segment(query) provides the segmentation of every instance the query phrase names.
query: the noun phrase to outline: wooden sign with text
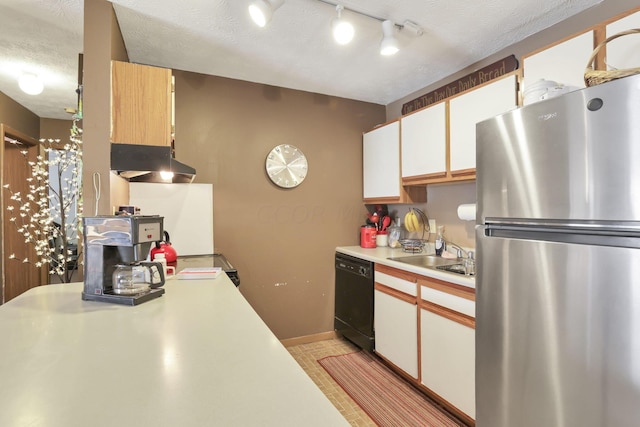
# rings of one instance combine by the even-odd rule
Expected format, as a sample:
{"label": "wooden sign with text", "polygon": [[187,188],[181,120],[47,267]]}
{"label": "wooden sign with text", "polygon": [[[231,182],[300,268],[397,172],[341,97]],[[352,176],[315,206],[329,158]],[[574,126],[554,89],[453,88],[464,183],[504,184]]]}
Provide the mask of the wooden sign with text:
{"label": "wooden sign with text", "polygon": [[402,108],[402,115],[406,114],[447,98],[486,82],[518,69],[518,62],[513,54],[501,60],[496,62],[444,86],[404,104]]}

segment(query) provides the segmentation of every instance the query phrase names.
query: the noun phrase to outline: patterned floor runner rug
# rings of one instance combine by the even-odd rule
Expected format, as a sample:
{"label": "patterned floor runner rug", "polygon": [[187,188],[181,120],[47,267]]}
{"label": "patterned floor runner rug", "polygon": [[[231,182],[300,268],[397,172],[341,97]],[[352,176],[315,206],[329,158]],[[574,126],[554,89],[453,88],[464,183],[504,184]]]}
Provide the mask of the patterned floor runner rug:
{"label": "patterned floor runner rug", "polygon": [[317,361],[329,374],[373,420],[377,424],[382,427],[405,427],[409,426],[438,427],[460,426],[464,425],[444,411],[422,394],[398,376],[373,356],[363,351],[343,355],[326,357]]}

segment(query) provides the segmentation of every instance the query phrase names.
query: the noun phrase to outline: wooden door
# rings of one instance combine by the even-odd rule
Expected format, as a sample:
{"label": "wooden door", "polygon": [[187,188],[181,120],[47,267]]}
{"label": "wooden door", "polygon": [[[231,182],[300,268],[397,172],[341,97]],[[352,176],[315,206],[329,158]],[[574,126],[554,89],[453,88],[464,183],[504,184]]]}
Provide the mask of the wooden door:
{"label": "wooden door", "polygon": [[[34,160],[38,154],[39,144],[36,140],[10,128],[0,123],[0,136],[3,142],[0,151],[0,157],[2,164],[0,203],[1,207],[0,216],[2,224],[0,228],[0,243],[2,247],[2,259],[0,263],[1,290],[0,295],[0,304],[4,303],[33,287],[46,283],[46,269],[35,266],[36,256],[33,245],[25,243],[22,235],[18,232],[14,222],[9,219],[18,214],[15,210],[12,212],[7,210],[12,192],[4,187],[7,183],[13,192],[20,192],[24,195],[28,194],[29,190],[27,179],[31,176],[30,168],[20,151],[27,150],[29,159]],[[31,262],[24,263],[19,260],[29,259]],[[17,259],[10,259],[12,254]]]}

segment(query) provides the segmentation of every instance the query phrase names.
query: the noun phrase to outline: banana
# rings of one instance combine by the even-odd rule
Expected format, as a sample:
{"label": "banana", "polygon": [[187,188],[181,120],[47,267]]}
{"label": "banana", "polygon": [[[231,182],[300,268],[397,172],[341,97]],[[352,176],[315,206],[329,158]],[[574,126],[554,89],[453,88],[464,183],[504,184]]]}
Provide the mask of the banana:
{"label": "banana", "polygon": [[413,228],[415,232],[418,232],[420,229],[420,219],[416,213],[415,210],[412,209],[412,213]]}
{"label": "banana", "polygon": [[414,212],[410,209],[408,213],[405,215],[404,220],[404,224],[405,228],[408,232],[412,232],[415,231],[413,227],[413,223],[411,219],[411,217],[413,213]]}
{"label": "banana", "polygon": [[406,230],[410,232],[415,232],[419,231],[421,227],[420,220],[420,219],[414,210],[415,209],[410,209],[408,213],[406,214],[404,219],[405,225]]}

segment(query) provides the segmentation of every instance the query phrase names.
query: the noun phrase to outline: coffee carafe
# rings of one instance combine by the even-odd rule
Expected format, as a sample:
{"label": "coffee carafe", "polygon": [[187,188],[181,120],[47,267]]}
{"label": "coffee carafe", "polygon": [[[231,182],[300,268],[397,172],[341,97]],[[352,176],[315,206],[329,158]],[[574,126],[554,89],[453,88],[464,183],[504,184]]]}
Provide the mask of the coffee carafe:
{"label": "coffee carafe", "polygon": [[146,293],[163,285],[165,281],[164,274],[164,270],[162,264],[158,262],[139,262],[141,263],[117,264],[114,272],[112,276],[112,283],[113,293],[119,295],[136,295]]}
{"label": "coffee carafe", "polygon": [[121,215],[123,216],[112,216],[83,217],[85,259],[84,264],[84,287],[81,299],[129,305],[136,305],[164,294],[164,272],[160,262],[144,262],[148,255],[152,244],[163,239],[163,216]]}

